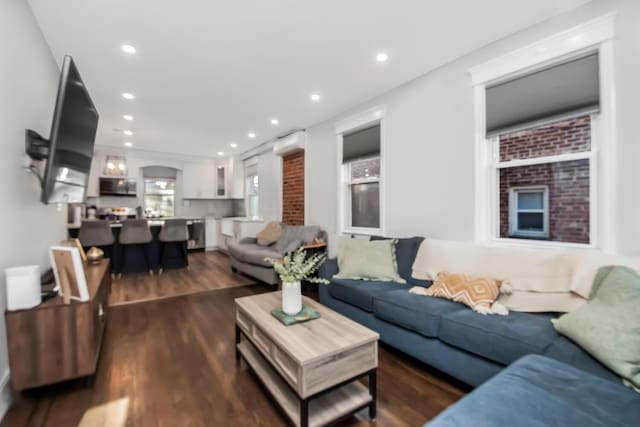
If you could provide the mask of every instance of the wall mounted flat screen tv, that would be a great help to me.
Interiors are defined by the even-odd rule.
[[[99,115],[87,89],[71,56],[65,56],[61,74],[50,137],[48,143],[48,152],[42,184],[41,201],[46,204],[53,203],[73,203],[84,202],[93,154]]]

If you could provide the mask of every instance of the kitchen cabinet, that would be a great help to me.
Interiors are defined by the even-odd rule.
[[[216,249],[219,247],[219,220],[211,217],[207,217],[205,221],[205,242],[206,250],[208,251]]]
[[[234,156],[229,159],[229,169],[228,173],[229,177],[229,197],[236,199],[244,199],[245,187],[244,163],[238,156]]]
[[[218,159],[216,163],[216,191],[215,198],[229,198],[229,159]]]
[[[213,162],[207,161],[203,162],[185,163],[183,170],[183,191],[182,196],[186,199],[213,199],[215,196],[215,171]]]

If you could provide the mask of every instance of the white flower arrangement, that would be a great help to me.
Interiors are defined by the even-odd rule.
[[[311,276],[319,268],[326,258],[326,254],[317,253],[309,256],[302,246],[295,251],[289,253],[280,259],[265,258],[266,261],[272,264],[275,271],[279,276],[283,283],[289,283],[301,281],[305,281],[313,283],[327,284],[330,283],[327,279]]]

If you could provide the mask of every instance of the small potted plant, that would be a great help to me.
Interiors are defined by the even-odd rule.
[[[301,247],[295,251],[289,253],[281,259],[266,258],[265,260],[271,263],[282,282],[282,309],[285,314],[293,316],[299,313],[302,309],[301,281],[306,281],[314,283],[328,284],[329,282],[325,279],[313,276],[312,275],[320,266],[324,261],[327,255],[318,253],[308,256],[303,247]]]

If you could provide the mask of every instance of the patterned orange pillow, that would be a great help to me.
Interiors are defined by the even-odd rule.
[[[453,274],[446,272],[439,272],[433,284],[428,288],[412,289],[411,292],[450,300],[462,303],[470,307],[474,310],[482,314],[508,314],[508,310],[496,301],[500,295],[500,291],[503,281],[490,278],[474,276],[466,274]]]

